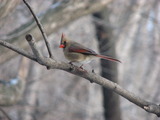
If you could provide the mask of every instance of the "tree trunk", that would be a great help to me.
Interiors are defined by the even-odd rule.
[[[103,97],[104,115],[106,120],[121,120],[120,104],[119,100],[119,96],[112,91],[106,88],[102,88],[103,93]],[[115,47],[116,43],[113,41],[112,36],[112,29],[109,27],[96,23],[95,22],[97,32],[97,36],[99,44],[99,49],[101,54],[111,56],[115,58],[116,58]],[[101,61],[101,65],[102,69],[101,75],[106,78],[112,81],[117,83],[118,82],[117,75],[117,63],[108,61],[102,59]],[[94,18],[95,17],[101,20],[105,21],[105,23],[108,23],[109,21],[108,19],[109,15],[106,11],[108,10],[106,9],[105,9],[102,11],[94,14]]]

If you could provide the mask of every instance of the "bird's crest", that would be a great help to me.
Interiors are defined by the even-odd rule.
[[[64,42],[64,37],[65,37],[64,33],[62,33],[61,38],[61,40],[59,48],[64,48],[65,47]]]

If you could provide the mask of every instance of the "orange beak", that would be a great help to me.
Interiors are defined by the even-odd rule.
[[[62,42],[63,38],[64,38],[64,34],[62,33],[61,39],[61,43],[59,47],[60,48],[65,48],[65,46]]]
[[[66,46],[62,44],[58,47],[60,48],[64,48]]]

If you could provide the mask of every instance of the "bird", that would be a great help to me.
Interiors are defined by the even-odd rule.
[[[85,64],[89,63],[91,60],[97,57],[103,59],[110,61],[116,62],[120,62],[121,64],[121,61],[117,59],[113,58],[109,56],[107,56],[101,55],[92,50],[91,49],[84,46],[79,43],[78,43],[74,41],[72,41],[69,39],[62,33],[61,39],[60,43],[59,48],[63,48],[63,50],[65,58],[69,60],[71,62],[68,62],[72,64],[74,62],[83,64],[79,67],[83,68],[82,67],[84,63]]]

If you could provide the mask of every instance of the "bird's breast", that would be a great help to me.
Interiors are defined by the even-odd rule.
[[[65,57],[70,61],[73,62],[79,62],[85,64],[86,63],[88,63],[92,60],[90,59],[94,56],[89,55],[85,55],[80,53],[70,52],[64,52]]]

